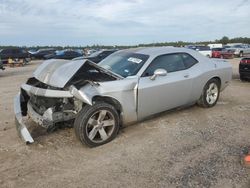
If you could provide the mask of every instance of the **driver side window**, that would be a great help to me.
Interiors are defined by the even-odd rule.
[[[170,54],[166,55],[162,55],[155,58],[151,63],[143,74],[143,78],[144,77],[152,76],[153,75],[155,70],[158,69],[164,69],[169,73],[178,71],[186,69],[184,64],[183,59],[180,54]]]

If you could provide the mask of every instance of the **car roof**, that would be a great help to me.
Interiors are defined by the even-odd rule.
[[[186,48],[176,47],[143,47],[141,48],[135,48],[124,50],[125,51],[130,52],[143,54],[152,56],[156,56],[164,54],[173,53],[183,52],[190,53],[194,51]]]

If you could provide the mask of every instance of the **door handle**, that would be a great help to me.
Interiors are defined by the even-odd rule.
[[[185,74],[184,77],[184,78],[188,78],[189,76],[189,74]]]

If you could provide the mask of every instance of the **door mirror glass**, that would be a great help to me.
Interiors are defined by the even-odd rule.
[[[166,76],[167,75],[167,71],[164,69],[157,69],[154,71],[154,75],[149,78],[152,80],[156,80],[154,79],[158,76]]]

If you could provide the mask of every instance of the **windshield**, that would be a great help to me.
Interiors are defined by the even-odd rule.
[[[132,76],[137,74],[140,69],[148,59],[150,57],[147,55],[129,52],[123,52],[125,51],[121,52],[118,52],[111,55],[106,58],[98,64],[100,66],[124,77]]]

